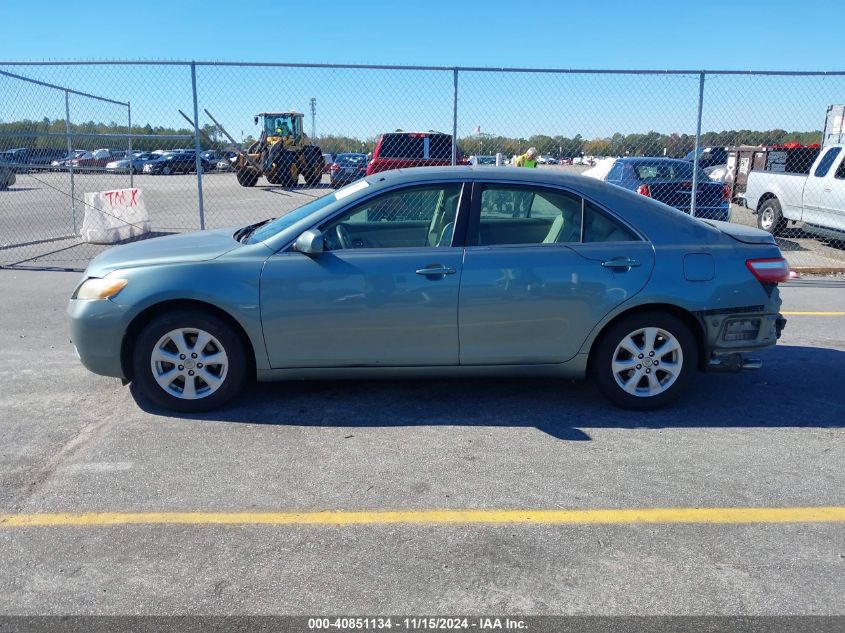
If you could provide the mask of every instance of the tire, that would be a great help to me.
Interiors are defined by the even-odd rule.
[[[590,361],[590,371],[600,390],[615,406],[631,410],[651,410],[665,406],[680,396],[689,386],[698,368],[699,349],[693,334],[685,323],[673,315],[656,311],[637,313],[624,317],[604,332],[594,346]],[[653,344],[649,345],[646,336],[654,336]],[[673,345],[674,351],[669,351],[668,345]],[[672,363],[673,371],[666,371]]]
[[[253,168],[248,167],[236,172],[236,176],[239,184],[244,187],[254,187],[260,175],[259,172]]]
[[[232,326],[215,316],[189,310],[178,310],[155,318],[142,329],[133,351],[133,380],[141,396],[160,407],[181,412],[200,412],[218,408],[236,396],[247,382],[250,365],[243,340]],[[197,349],[199,335],[208,341],[202,349]],[[203,358],[210,359],[205,363],[201,362]]]
[[[164,175],[171,175],[172,171],[170,167],[168,166],[166,166],[162,168],[162,172],[160,172]]]
[[[757,219],[758,228],[768,232],[775,236],[781,235],[787,227],[787,221],[783,216],[781,206],[777,198],[769,198],[763,202],[758,206]]]
[[[323,169],[325,162],[319,149],[315,146],[309,145],[303,149],[305,163],[305,167],[303,174],[307,186],[312,187],[319,185],[322,181]]]
[[[287,151],[277,152],[273,159],[273,169],[267,176],[269,181],[273,184],[278,184],[285,188],[294,188],[298,183],[298,171],[296,178],[291,174],[295,161],[295,155],[291,152]]]

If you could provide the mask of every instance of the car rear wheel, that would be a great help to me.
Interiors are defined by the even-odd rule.
[[[625,317],[608,329],[597,342],[591,361],[591,370],[600,390],[612,403],[622,408],[634,410],[647,410],[659,408],[675,400],[688,388],[698,365],[698,348],[695,338],[687,325],[678,318],[670,314],[659,312],[642,312]]]
[[[171,175],[172,171],[170,167],[168,166],[166,166],[162,168],[162,174],[165,175]]]
[[[235,329],[220,318],[191,311],[179,311],[157,317],[142,330],[134,350],[133,359],[133,378],[142,396],[161,407],[182,412],[207,411],[221,406],[239,393],[247,380],[248,363],[244,344]]]
[[[782,234],[787,224],[787,220],[783,217],[781,205],[776,198],[770,198],[761,204],[758,211],[757,218],[758,228],[768,232],[776,236]]]

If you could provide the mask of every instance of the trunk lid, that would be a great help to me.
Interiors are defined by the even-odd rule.
[[[767,232],[756,228],[734,223],[703,219],[703,221],[717,229],[726,235],[741,243],[750,244],[768,244],[775,245],[776,243],[773,236]]]
[[[688,181],[668,181],[664,182],[647,182],[652,198],[676,208],[688,211],[691,203],[692,183]],[[707,207],[715,207],[724,204],[723,193],[723,184],[715,181],[699,181],[696,196],[696,206]]]

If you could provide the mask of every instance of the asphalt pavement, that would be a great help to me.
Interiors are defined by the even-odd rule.
[[[554,614],[844,614],[845,528],[842,521],[742,521],[749,508],[794,509],[845,506],[845,405],[841,378],[845,360],[845,288],[840,280],[804,279],[781,287],[789,323],[778,346],[761,354],[764,369],[733,375],[702,374],[682,403],[655,413],[630,413],[611,408],[590,384],[540,379],[275,383],[256,386],[225,410],[179,418],[138,405],[129,387],[85,371],[72,352],[64,319],[65,302],[80,276],[75,273],[2,270],[0,334],[0,614],[268,614],[489,613]],[[665,519],[652,522],[483,520],[508,510],[562,513],[571,510],[647,510],[669,509]],[[671,513],[684,508],[735,508],[737,518],[724,522],[677,522]],[[127,522],[125,512],[149,517],[198,512],[182,522]],[[245,520],[269,513],[309,513],[310,522]],[[481,511],[481,521],[437,521],[440,511]],[[349,525],[318,520],[342,510],[371,519]],[[13,519],[33,515],[53,516],[55,526],[13,526]],[[403,522],[386,522],[383,511],[411,511]]]

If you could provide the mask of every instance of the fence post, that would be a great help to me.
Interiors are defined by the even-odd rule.
[[[132,129],[131,106],[131,102],[127,102],[128,130],[128,153],[130,182],[130,188],[134,187],[134,171],[133,167],[132,144]]]
[[[194,138],[195,156],[195,162],[197,178],[198,194],[198,205],[200,226],[200,230],[205,230],[205,225],[204,208],[202,178],[202,172],[200,136],[198,122],[198,105],[196,81],[196,66],[195,62],[191,62],[191,73],[193,100]]]
[[[452,133],[452,141],[451,164],[454,167],[457,163],[457,125],[458,83],[458,68],[453,68],[453,110]]]
[[[75,185],[72,159],[68,159],[68,163],[70,178],[70,197],[72,218],[73,232],[75,236],[77,233],[77,223],[75,201]],[[70,157],[73,151],[70,122],[69,97],[69,92],[65,90],[66,129],[66,137],[68,156]]]
[[[697,111],[697,120],[694,150],[692,189],[690,207],[690,216],[696,217],[696,206],[697,190],[699,171],[699,155],[701,131],[705,77],[705,72],[699,73],[699,93]]]

